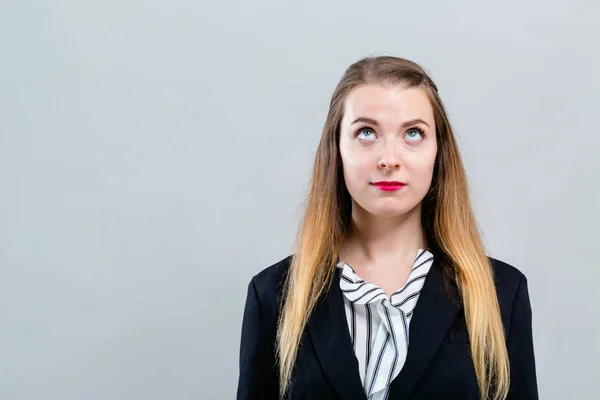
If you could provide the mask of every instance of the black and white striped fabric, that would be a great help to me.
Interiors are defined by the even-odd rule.
[[[342,260],[336,265],[340,270],[340,287],[344,295],[345,311],[355,353],[359,363],[360,375],[368,400],[387,400],[391,381],[399,374],[405,362],[409,340],[409,326],[419,295],[427,274],[433,262],[433,253],[419,248],[410,274],[404,286],[392,294],[390,299],[379,286],[361,279],[349,265]]]

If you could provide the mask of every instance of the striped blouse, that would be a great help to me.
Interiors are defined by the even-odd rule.
[[[410,321],[427,274],[433,262],[433,253],[419,248],[410,274],[404,286],[388,297],[382,289],[376,285],[361,279],[349,265],[342,260],[336,265],[340,272],[340,287],[344,295],[345,311],[354,350],[358,361],[360,375],[368,400],[387,400],[391,382],[398,375],[404,364],[408,350]]]

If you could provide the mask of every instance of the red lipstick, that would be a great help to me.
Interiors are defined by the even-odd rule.
[[[388,191],[395,191],[399,190],[405,186],[406,186],[406,183],[397,181],[380,181],[378,182],[374,182],[371,184],[377,187],[381,190]]]

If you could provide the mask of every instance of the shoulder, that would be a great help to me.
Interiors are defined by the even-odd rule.
[[[497,290],[504,291],[511,291],[515,292],[522,281],[526,280],[525,274],[516,267],[504,261],[488,256],[492,269]]]
[[[292,254],[268,266],[260,271],[252,277],[250,284],[254,288],[257,297],[259,301],[266,310],[264,310],[274,318],[278,312],[278,309],[285,282],[292,258]]]
[[[501,311],[502,317],[506,326],[512,314],[512,310],[520,292],[527,291],[527,279],[524,273],[514,266],[506,262],[490,257],[488,257],[493,271],[497,294]]]
[[[263,269],[253,276],[252,281],[256,288],[258,294],[267,294],[277,290],[284,282],[292,259],[292,255],[288,255],[288,256],[278,261]]]

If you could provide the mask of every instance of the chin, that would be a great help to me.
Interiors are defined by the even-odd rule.
[[[407,202],[408,199],[398,200],[400,199],[380,199],[367,205],[365,210],[374,215],[387,218],[398,217],[415,211],[415,208],[419,206],[420,202]]]
[[[398,217],[406,213],[411,209],[404,206],[396,205],[390,205],[388,206],[380,206],[370,207],[365,210],[376,216],[389,218]]]
[[[372,214],[379,217],[388,218],[392,218],[399,217],[405,214],[407,212],[404,210],[375,210]]]
[[[364,212],[378,217],[391,218],[399,217],[410,212],[417,204],[407,204],[406,199],[403,201],[399,201],[399,199],[394,199],[389,198],[385,199],[378,199],[374,201],[363,202],[361,203],[353,201],[353,207],[356,207]]]

